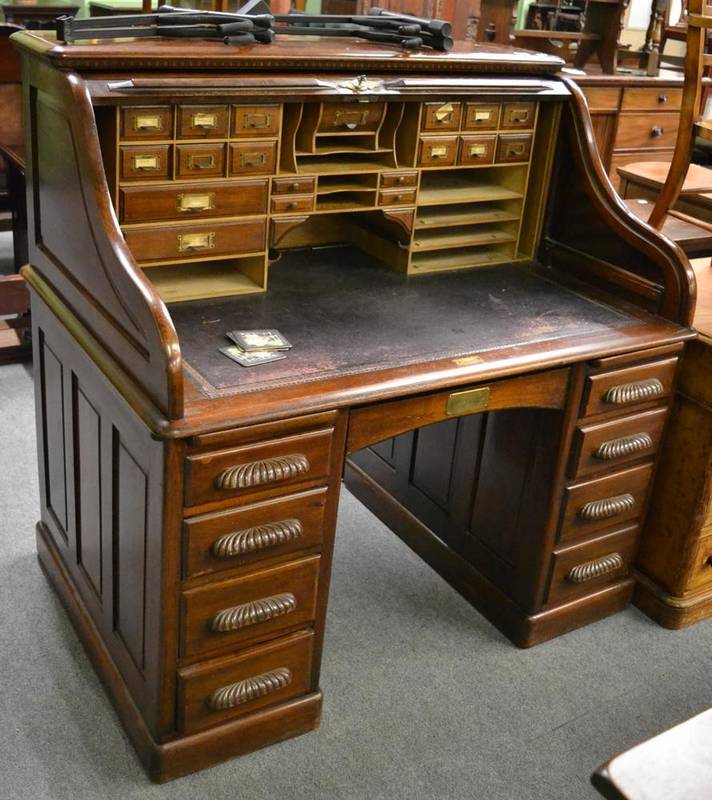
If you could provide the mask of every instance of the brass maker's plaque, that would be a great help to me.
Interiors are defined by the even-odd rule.
[[[453,416],[479,412],[487,408],[489,401],[490,390],[488,386],[454,393],[449,395],[446,405],[446,416]]]

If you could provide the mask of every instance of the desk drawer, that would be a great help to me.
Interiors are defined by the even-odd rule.
[[[666,148],[674,147],[679,125],[679,113],[674,112],[670,113],[662,113],[620,114],[614,146],[615,149]]]
[[[612,475],[576,484],[566,489],[564,495],[562,520],[559,541],[566,542],[585,537],[599,530],[640,518],[644,507],[652,474],[652,464],[645,464]]]
[[[120,146],[120,179],[125,180],[145,180],[169,178],[171,162],[170,156],[171,150],[169,145],[140,145],[136,146]]]
[[[463,124],[463,130],[470,131],[494,131],[498,128],[500,113],[500,104],[466,103]]]
[[[233,106],[233,112],[232,135],[240,137],[250,137],[273,136],[277,135],[280,127],[281,113],[281,106],[276,105],[243,105]]]
[[[285,195],[272,197],[271,202],[271,209],[272,213],[290,213],[300,211],[309,211],[313,210],[314,202],[314,194],[300,195]]]
[[[413,187],[412,189],[402,189],[383,190],[379,192],[378,201],[378,206],[406,206],[415,204],[416,191]]]
[[[177,116],[177,136],[184,139],[207,138],[226,138],[228,131],[228,122],[229,114],[227,105],[183,105],[178,107]]]
[[[327,490],[322,488],[232,510],[197,516],[184,521],[184,546],[183,573],[185,578],[232,569],[263,559],[283,556],[320,545],[322,541]]]
[[[622,110],[651,110],[676,111],[681,108],[682,88],[629,87],[623,89]]]
[[[193,183],[151,187],[121,187],[120,192],[120,214],[122,223],[136,223],[169,220],[181,220],[204,217],[251,215],[266,213],[267,207],[268,184],[266,179],[252,181],[208,183],[203,184]]]
[[[322,111],[318,126],[319,132],[378,131],[385,109],[385,103],[323,103]]]
[[[290,488],[297,485],[326,480],[330,472],[333,428],[218,451],[188,456],[185,461],[185,505],[190,506],[242,496],[257,492]]]
[[[180,670],[178,674],[178,723],[181,734],[192,733],[253,712],[266,706],[275,705],[308,692],[310,687],[313,643],[313,632],[305,631],[243,652],[236,656],[223,658]]]
[[[666,360],[590,376],[586,379],[582,412],[582,416],[586,416],[629,409],[641,404],[658,401],[669,396],[672,392],[678,358],[672,358]]]
[[[230,174],[237,176],[256,174],[271,174],[275,171],[277,147],[276,141],[246,141],[230,144]]]
[[[444,103],[436,102],[432,103],[425,103],[423,108],[422,129],[431,132],[436,132],[440,130],[449,131],[459,131],[461,115],[461,104],[449,102]]]
[[[668,408],[661,408],[628,416],[613,421],[581,427],[577,430],[576,437],[575,457],[571,467],[571,474],[575,476],[584,475],[615,469],[630,462],[653,457],[659,444]]]
[[[420,141],[419,156],[418,163],[422,166],[451,166],[455,164],[457,154],[459,137],[455,136],[448,136],[446,137],[422,137]]]
[[[272,181],[272,193],[281,195],[286,194],[306,194],[314,192],[315,180],[312,176],[308,178],[274,178]]]
[[[415,187],[417,183],[418,172],[389,172],[381,174],[380,185],[382,189],[409,187]]]
[[[173,109],[169,106],[128,106],[121,109],[120,135],[122,139],[130,140],[163,139],[171,139],[173,129]]]
[[[225,144],[177,144],[176,149],[177,156],[176,177],[180,179],[196,178],[201,179],[208,177],[222,177],[225,172]]]
[[[605,87],[581,87],[586,98],[590,111],[617,111],[620,99],[621,88]]]
[[[320,556],[311,556],[302,560],[259,571],[245,576],[186,591],[181,594],[182,620],[182,656],[191,657],[262,638],[266,639],[285,630],[304,626],[313,622],[315,615]]]
[[[463,164],[490,164],[494,161],[496,142],[496,136],[476,136],[466,135],[461,137],[458,163]]]
[[[513,129],[531,129],[534,127],[536,103],[518,102],[520,103],[510,103],[504,104],[500,124],[500,129],[506,130]]]
[[[508,163],[525,162],[529,160],[531,150],[532,138],[532,134],[504,134],[499,136],[497,145],[496,158],[496,163]]]
[[[186,223],[182,225],[136,227],[124,231],[126,242],[138,263],[177,260],[189,260],[194,257],[215,257],[227,255],[241,255],[262,251],[265,247],[266,223],[264,219],[239,221],[219,222]]]

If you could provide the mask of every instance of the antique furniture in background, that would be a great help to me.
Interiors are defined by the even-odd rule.
[[[58,592],[151,777],[162,781],[312,729],[321,715],[319,676],[339,489],[348,453],[350,485],[367,504],[518,646],[533,645],[626,607],[633,591],[632,568],[656,456],[694,306],[694,281],[678,249],[633,216],[610,189],[595,151],[583,94],[556,74],[560,59],[487,45],[445,53],[401,51],[356,41],[289,41],[239,48],[206,41],[114,42],[66,46],[25,31],[14,38],[23,53],[27,130],[30,264],[22,270],[31,288],[42,518],[36,531],[40,561]],[[277,328],[295,345],[284,360],[244,370],[220,354],[228,329]]]
[[[55,18],[64,15],[77,15],[80,6],[57,2],[46,4],[2,4],[5,22],[31,29],[53,29]]]

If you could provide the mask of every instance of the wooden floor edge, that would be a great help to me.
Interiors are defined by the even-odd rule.
[[[37,523],[37,553],[40,564],[67,611],[74,628],[110,698],[113,706],[150,779],[159,784],[229,759],[313,730],[319,726],[322,702],[321,692],[315,692],[202,732],[160,744],[153,739],[79,595],[72,583],[53,542],[43,523]]]
[[[633,603],[636,607],[661,626],[671,630],[678,630],[699,622],[712,616],[712,589],[683,597],[670,594],[645,575],[636,571],[635,578],[635,588],[633,598]]]

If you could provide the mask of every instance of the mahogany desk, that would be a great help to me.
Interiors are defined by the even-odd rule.
[[[208,42],[142,41],[60,46],[44,35],[24,32],[15,37],[24,59],[30,264],[23,272],[31,289],[42,517],[37,536],[39,555],[152,778],[163,781],[316,727],[322,706],[319,678],[336,513],[346,454],[350,454],[349,481],[363,499],[517,645],[529,646],[620,610],[632,597],[631,567],[676,372],[694,305],[694,278],[679,250],[627,212],[604,178],[582,93],[557,76],[558,58],[488,45],[445,53],[404,53],[357,42],[300,41],[238,49]],[[244,371],[218,353],[227,329],[277,326],[295,345],[286,360]],[[445,426],[448,446],[432,448],[432,431]]]

